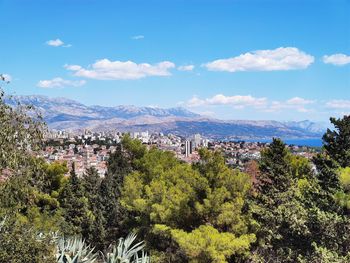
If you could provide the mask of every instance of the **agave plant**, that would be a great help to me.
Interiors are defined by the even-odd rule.
[[[2,231],[2,229],[4,226],[6,221],[6,217],[1,221],[0,222],[0,231]]]
[[[104,263],[149,263],[150,261],[148,255],[144,251],[144,241],[140,242],[133,245],[134,242],[137,236],[135,233],[131,233],[125,238],[119,238],[118,246],[114,246],[111,252],[107,253],[104,257]]]
[[[94,263],[97,259],[97,253],[94,253],[94,249],[87,245],[83,239],[78,237],[67,238],[68,239],[62,238],[58,239],[57,244],[57,248],[56,255],[57,263]]]

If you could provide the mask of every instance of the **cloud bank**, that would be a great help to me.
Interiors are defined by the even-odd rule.
[[[89,67],[85,68],[81,66],[77,65],[65,65],[65,68],[69,70],[74,72],[74,76],[103,80],[122,80],[139,79],[151,76],[167,76],[171,75],[170,69],[175,68],[175,64],[168,61],[164,61],[153,65],[145,63],[138,64],[132,61],[111,61],[108,59],[102,59],[97,61]]]
[[[326,103],[327,107],[335,109],[350,109],[350,100],[332,100]]]
[[[187,102],[187,106],[190,107],[206,106],[211,105],[229,105],[233,106],[237,108],[241,108],[249,106],[258,107],[264,106],[267,102],[267,98],[256,98],[250,95],[244,96],[239,95],[231,96],[226,96],[222,94],[218,94],[210,98],[202,99],[201,99],[195,96]]]
[[[66,80],[62,78],[58,77],[57,77],[50,80],[40,80],[37,85],[38,87],[43,88],[54,88],[73,87],[78,87],[82,86],[86,84],[86,81],[84,80],[70,81],[72,80]]]
[[[315,103],[315,101],[306,99],[299,97],[294,97],[285,101],[271,101],[264,97],[256,97],[249,95],[242,95],[226,96],[222,94],[217,94],[212,97],[203,99],[199,98],[196,96],[192,97],[185,105],[190,108],[208,106],[218,106],[223,105],[230,106],[236,109],[252,108],[267,112],[275,112],[287,109],[294,110],[301,112],[307,112],[311,110],[307,106]]]
[[[219,59],[202,65],[211,71],[225,71],[229,72],[250,71],[273,71],[288,70],[305,69],[314,62],[314,57],[294,47],[282,47],[272,50],[259,50],[246,53],[235,57],[224,59]]]

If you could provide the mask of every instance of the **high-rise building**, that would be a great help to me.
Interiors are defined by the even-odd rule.
[[[195,148],[199,148],[201,145],[201,135],[199,134],[195,134],[193,137],[192,142],[192,146],[195,150]]]
[[[192,141],[188,140],[186,140],[185,143],[185,156],[188,157],[191,153],[192,155]]]

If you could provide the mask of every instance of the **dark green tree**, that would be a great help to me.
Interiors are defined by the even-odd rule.
[[[297,262],[298,256],[311,250],[311,234],[308,225],[308,214],[307,205],[304,203],[303,194],[312,184],[312,177],[311,170],[308,162],[303,162],[294,158],[284,144],[280,139],[274,139],[268,148],[262,151],[260,163],[260,171],[257,181],[257,191],[253,198],[253,214],[260,227],[257,234],[258,240],[257,247],[253,254],[254,260],[258,262]],[[302,174],[306,172],[311,174]]]
[[[87,199],[84,194],[84,188],[81,179],[75,174],[74,163],[71,170],[69,179],[64,189],[61,193],[60,198],[60,203],[63,210],[63,215],[67,224],[66,229],[62,230],[68,235],[79,235],[83,234],[85,230],[89,228],[92,222],[92,215],[89,209],[89,204]]]
[[[266,149],[262,151],[259,166],[261,173],[259,177],[259,183],[258,185],[260,193],[268,195],[280,192],[284,192],[290,188],[293,182],[292,171],[291,165],[287,162],[290,154],[288,150],[282,140],[275,138],[273,138],[271,145]]]
[[[81,181],[84,191],[84,195],[88,203],[88,208],[91,214],[91,224],[86,224],[83,229],[82,234],[86,241],[99,250],[103,250],[105,242],[105,231],[104,224],[105,220],[103,216],[102,209],[102,205],[100,202],[100,190],[102,179],[95,168],[91,167],[85,172],[81,179]]]
[[[101,178],[98,174],[97,170],[95,168],[91,167],[85,172],[81,179],[81,183],[83,188],[84,194],[88,199],[90,209],[93,210],[98,200],[99,191],[102,179]]]
[[[326,129],[328,131],[324,134],[323,139],[324,148],[329,156],[342,167],[350,166],[350,115],[338,119],[334,118],[330,118],[330,122],[335,126],[335,130]]]

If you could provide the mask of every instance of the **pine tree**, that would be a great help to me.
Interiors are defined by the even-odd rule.
[[[287,159],[290,154],[284,144],[280,139],[274,138],[272,142],[269,147],[262,152],[261,159],[259,165],[260,170],[261,174],[259,176],[259,189],[260,193],[267,194],[272,194],[276,192],[283,192],[289,189],[292,183],[293,178],[291,172],[291,167]]]
[[[264,262],[296,262],[298,255],[311,249],[310,235],[310,231],[308,227],[308,214],[306,205],[303,202],[300,192],[299,185],[306,184],[311,175],[300,175],[298,169],[301,171],[312,171],[306,167],[293,167],[293,158],[288,150],[280,139],[274,139],[268,148],[262,151],[259,165],[260,171],[257,181],[257,192],[253,200],[253,214],[259,225],[257,236],[258,238],[258,246],[254,253],[258,254]],[[299,180],[295,175],[299,174]]]
[[[326,133],[325,133],[323,137],[324,147],[328,155],[342,167],[350,166],[350,115],[342,117],[342,119],[330,118],[330,122],[335,126],[335,130],[328,129]]]

